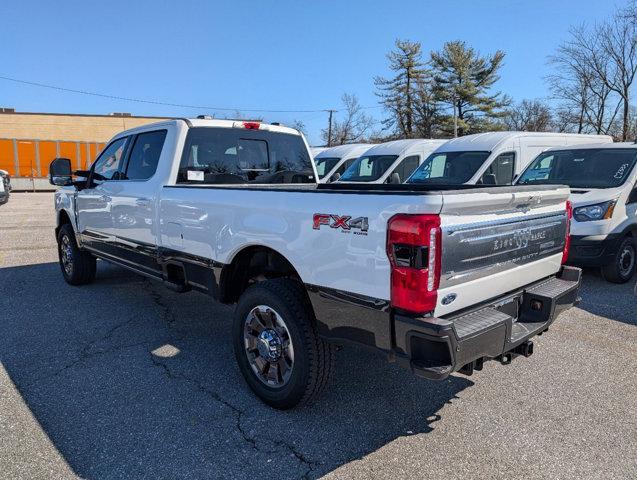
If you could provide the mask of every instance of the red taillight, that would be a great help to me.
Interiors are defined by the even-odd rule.
[[[258,122],[243,122],[243,124],[244,128],[249,129],[254,129],[256,130],[260,128],[260,123]]]
[[[440,219],[439,215],[413,215],[401,214],[393,217],[388,221],[387,252],[391,266],[391,303],[393,307],[416,313],[424,313],[434,311],[437,301],[437,291],[440,279],[441,261],[441,240]]]
[[[573,210],[571,202],[568,199],[566,202],[566,212],[567,218],[566,233],[564,249],[563,248],[562,264],[566,263],[568,258],[570,247],[570,228],[573,215]]]

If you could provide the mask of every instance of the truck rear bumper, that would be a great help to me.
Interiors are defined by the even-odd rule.
[[[392,352],[398,362],[420,376],[434,380],[443,380],[456,370],[470,375],[475,369],[481,369],[483,362],[490,359],[499,359],[505,364],[518,354],[528,356],[534,351],[529,339],[545,331],[560,313],[577,303],[581,272],[580,268],[564,266],[559,274],[489,302],[467,312],[445,318],[425,317],[416,318],[394,313],[393,324],[395,344]]]

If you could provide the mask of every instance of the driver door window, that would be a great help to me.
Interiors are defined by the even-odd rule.
[[[416,155],[414,156],[410,156],[403,159],[400,164],[396,167],[392,173],[398,173],[401,183],[404,183],[419,165],[420,156]],[[391,178],[391,175],[387,178]]]
[[[93,182],[98,184],[104,181],[120,179],[120,172],[122,165],[125,148],[128,141],[128,136],[114,141],[106,148],[95,162],[93,166],[91,177]]]
[[[479,183],[487,185],[509,185],[512,183],[514,175],[515,157],[515,152],[508,152],[499,155],[485,171]]]

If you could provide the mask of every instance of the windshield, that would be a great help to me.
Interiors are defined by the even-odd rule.
[[[378,180],[388,170],[398,157],[397,155],[378,155],[374,156],[364,156],[357,159],[343,174],[340,179],[341,181],[364,182],[368,182]]]
[[[523,173],[517,183],[522,185],[529,184],[564,184],[574,188],[610,188],[620,186],[629,175],[635,163],[637,156],[637,149],[621,149],[597,148],[595,149],[579,149],[545,152],[539,155]]]
[[[337,157],[324,157],[322,158],[316,158],[314,159],[316,166],[318,176],[320,179],[324,178],[326,174],[330,172],[336,165],[341,159]]]
[[[406,183],[429,183],[450,185],[459,184],[463,184],[471,179],[489,156],[491,152],[485,151],[457,151],[455,152],[447,152],[433,153],[419,166]]]

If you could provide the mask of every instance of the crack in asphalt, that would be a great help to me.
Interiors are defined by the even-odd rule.
[[[211,390],[196,379],[183,374],[174,372],[169,366],[159,360],[151,352],[150,357],[153,365],[161,369],[168,378],[178,380],[184,381],[222,405],[229,409],[235,416],[236,427],[242,438],[251,448],[260,453],[275,454],[280,454],[282,449],[286,450],[297,459],[298,462],[306,468],[305,472],[301,475],[300,479],[309,479],[311,474],[321,463],[310,459],[305,454],[286,442],[279,440],[273,442],[275,446],[279,447],[279,450],[265,448],[258,443],[255,438],[251,436],[242,423],[245,416],[245,412],[235,405],[221,396],[218,392]]]
[[[159,307],[162,312],[163,319],[171,326],[178,322],[176,317],[170,306],[170,304],[166,303],[161,294],[155,290],[154,286],[148,278],[144,278],[142,283],[143,287],[142,288],[148,293],[155,304]]]
[[[134,321],[136,317],[132,317],[126,321],[118,324],[109,329],[104,335],[90,341],[81,349],[77,358],[61,367],[52,373],[38,378],[28,384],[31,385],[40,381],[56,377],[64,372],[81,364],[87,360],[96,356],[108,354],[113,352],[148,344],[150,341],[139,342],[128,344],[114,346],[106,349],[101,349],[91,352],[91,350],[97,343],[109,340],[117,330],[126,326]]]
[[[180,379],[190,384],[219,403],[232,411],[235,417],[237,429],[244,441],[254,450],[258,452],[273,454],[277,454],[281,453],[281,449],[285,449],[296,458],[298,462],[306,467],[306,470],[300,478],[305,479],[309,479],[312,472],[320,463],[312,460],[311,460],[302,452],[296,449],[294,446],[280,440],[272,442],[280,449],[276,450],[262,448],[243,426],[242,422],[245,416],[245,412],[224,398],[216,392],[208,388],[196,379],[187,376],[183,374],[173,372],[168,365],[158,360],[156,356],[151,352],[150,354],[153,365],[162,369],[168,378],[173,379]],[[164,318],[171,327],[178,321],[169,303],[166,302],[161,294],[155,290],[154,286],[149,279],[144,278],[143,286],[154,302],[162,311]]]

